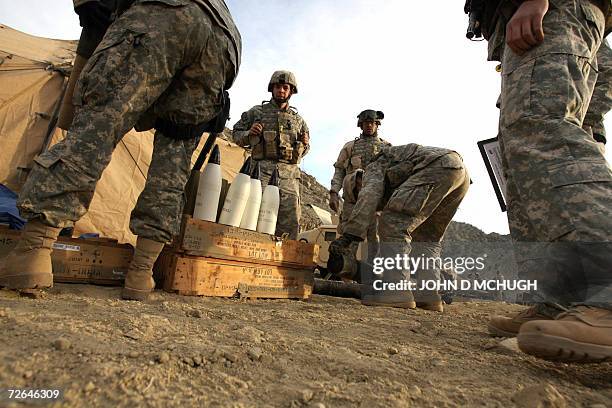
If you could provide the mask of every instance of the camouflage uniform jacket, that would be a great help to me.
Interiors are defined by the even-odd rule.
[[[250,148],[254,161],[267,160],[279,163],[279,171],[281,178],[299,178],[299,169],[297,165],[303,156],[307,154],[310,146],[298,141],[300,137],[309,133],[307,124],[294,108],[290,107],[282,109],[273,101],[268,101],[255,106],[242,114],[241,119],[233,126],[233,139],[238,145]],[[248,136],[252,125],[258,122],[263,125],[263,130],[261,135],[254,137]]]
[[[385,147],[390,146],[390,143],[379,137],[377,134],[372,136],[366,136],[362,134],[354,140],[347,142],[341,150],[337,160],[334,164],[335,171],[331,183],[331,191],[339,192],[342,187],[343,181],[346,175],[353,173],[356,169],[365,169],[371,162],[376,155]]]

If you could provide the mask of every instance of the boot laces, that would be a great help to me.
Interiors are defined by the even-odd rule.
[[[595,307],[583,305],[573,307],[567,311],[559,315],[556,320],[562,319],[570,316],[590,326],[605,328],[612,328],[612,311],[609,311],[607,315],[598,316],[597,311],[601,309]]]

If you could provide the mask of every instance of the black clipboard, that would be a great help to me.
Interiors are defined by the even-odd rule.
[[[502,212],[506,212],[507,209],[505,197],[506,183],[502,168],[501,153],[498,138],[496,137],[477,142],[477,144],[484,162],[497,198]]]

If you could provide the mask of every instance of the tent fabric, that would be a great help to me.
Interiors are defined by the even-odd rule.
[[[34,157],[42,151],[47,144],[52,145],[65,138],[65,133],[57,128],[52,134],[50,140],[46,141],[47,130],[55,109],[61,99],[65,80],[63,74],[71,69],[68,65],[74,57],[77,42],[34,37],[0,24],[0,146],[0,182],[15,191],[19,191],[26,178]],[[129,229],[129,217],[144,186],[153,148],[153,131],[137,132],[132,129],[117,146],[110,162],[97,185],[88,213],[75,224],[74,236],[86,233],[98,233],[102,236],[115,239],[122,243],[135,244],[136,238]],[[244,149],[221,137],[216,143],[220,146],[223,177],[231,181],[237,173],[248,154]],[[191,159],[193,165],[207,138],[205,134]]]
[[[51,39],[34,36],[18,31],[0,23],[0,50],[10,55],[17,56],[29,61],[30,64],[38,64],[58,66],[70,66],[75,56],[77,40],[68,41]]]
[[[0,23],[0,143],[2,147],[0,166],[0,180],[9,188],[18,191],[25,180],[29,168],[35,155],[39,154],[45,145],[47,132],[60,94],[63,90],[66,73],[70,68],[75,55],[76,41],[55,40],[32,36],[13,29]]]
[[[25,180],[28,169],[35,155],[39,154],[43,147],[51,119],[64,86],[65,77],[60,71],[48,70],[48,66],[13,55],[1,48],[3,41],[0,40],[0,143],[2,147],[2,159],[0,163],[0,180],[13,190],[18,191]],[[8,30],[0,28],[0,39]],[[55,133],[63,132],[58,129]]]

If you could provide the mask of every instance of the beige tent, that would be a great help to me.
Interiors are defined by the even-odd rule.
[[[17,192],[21,188],[36,155],[65,136],[63,131],[54,128],[53,124],[75,53],[76,41],[55,40],[31,36],[0,24],[0,182]],[[88,214],[78,222],[75,228],[75,234],[86,232],[98,232],[103,236],[116,239],[122,243],[135,243],[135,236],[129,231],[129,216],[143,187],[151,157],[153,132],[138,132],[131,130],[116,148],[110,163],[98,184]],[[248,154],[245,150],[225,139],[217,139],[221,152],[224,179],[232,180]],[[194,162],[207,137],[203,137],[200,146],[193,155]]]

